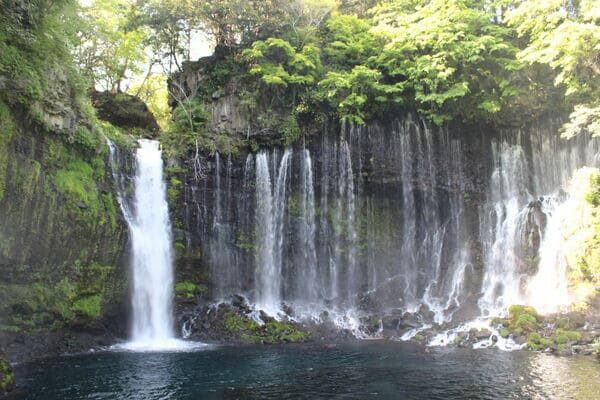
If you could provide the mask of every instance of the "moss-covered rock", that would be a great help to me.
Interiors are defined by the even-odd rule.
[[[492,324],[501,326],[505,335],[513,334],[513,336],[527,336],[529,333],[534,332],[539,328],[539,322],[541,318],[537,312],[533,307],[520,305],[513,305],[509,307],[508,314],[508,318],[504,319],[497,318],[492,321]]]
[[[307,333],[299,330],[297,327],[290,323],[281,322],[271,319],[261,325],[247,316],[236,313],[233,311],[229,311],[224,316],[224,324],[226,329],[230,332],[238,335],[242,340],[262,344],[289,343],[306,341],[309,338]]]
[[[98,117],[110,123],[115,126],[129,130],[138,130],[139,135],[147,137],[152,137],[158,133],[159,129],[158,123],[144,102],[137,97],[126,93],[119,93],[115,94],[108,92],[104,92],[92,91],[91,96],[93,105],[97,110]]]
[[[175,288],[175,293],[178,298],[187,299],[191,299],[195,298],[198,294],[202,293],[206,293],[208,289],[205,285],[201,285],[188,281],[184,281],[176,283]]]
[[[217,306],[208,306],[196,311],[188,317],[187,329],[191,331],[191,338],[204,341],[268,344],[302,342],[310,339],[310,334],[301,326],[295,323],[286,321],[278,321],[261,312],[260,318],[252,318],[251,310],[246,302],[237,298],[235,305],[222,303]]]
[[[10,365],[1,352],[0,354],[0,396],[2,396],[13,390],[15,386],[14,376]]]

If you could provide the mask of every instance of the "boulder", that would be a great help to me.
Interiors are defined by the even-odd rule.
[[[114,94],[107,91],[105,92],[94,91],[90,93],[93,105],[96,109],[99,118],[108,122],[115,126],[122,128],[135,128],[143,130],[143,136],[151,138],[159,131],[159,126],[154,116],[150,111],[145,103],[137,97],[124,93],[120,93]]]

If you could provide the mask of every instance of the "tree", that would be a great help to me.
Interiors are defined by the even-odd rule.
[[[149,72],[156,63],[162,65],[164,72],[169,74],[177,70],[182,71],[182,61],[189,61],[192,35],[198,24],[196,11],[192,8],[190,0],[153,0],[149,1],[137,0],[136,13],[130,27],[148,29],[151,33],[146,36],[145,44],[152,55]]]
[[[538,1],[517,1],[514,8],[507,13],[507,23],[516,29],[520,37],[527,39],[527,45],[518,55],[520,59],[529,64],[539,63],[548,65],[556,71],[555,85],[566,87],[566,94],[576,106],[563,130],[565,136],[572,136],[586,129],[595,135],[600,135],[600,2],[592,0],[571,1],[559,0],[540,0]]]
[[[160,73],[148,75],[142,82],[134,84],[128,89],[128,93],[137,97],[147,104],[149,109],[156,119],[159,125],[162,129],[166,128],[171,120],[171,111],[168,104],[169,96],[167,85],[167,75]]]
[[[274,88],[286,89],[292,91],[292,105],[295,105],[298,92],[307,87],[315,84],[321,69],[319,48],[309,44],[298,50],[285,40],[278,38],[270,38],[264,41],[255,41],[251,47],[243,52],[244,57],[250,62],[250,74],[258,76],[264,84]]]
[[[124,80],[134,75],[142,72],[141,66],[147,59],[144,45],[147,33],[142,27],[132,29],[130,26],[134,16],[133,0],[95,0],[91,5],[82,9],[79,42],[76,50],[75,57],[83,72],[93,86],[97,85],[104,89],[116,93],[121,91]]]
[[[385,40],[386,44],[377,62],[389,77],[405,82],[405,87],[414,98],[421,112],[437,123],[442,123],[457,115],[467,119],[475,119],[499,112],[508,98],[515,94],[516,89],[511,83],[511,72],[520,66],[515,60],[516,47],[509,41],[510,31],[493,22],[493,16],[482,8],[479,1],[449,0],[432,0],[424,4],[413,0],[394,0],[375,8],[376,34]]]

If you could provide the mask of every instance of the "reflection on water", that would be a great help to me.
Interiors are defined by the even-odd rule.
[[[589,358],[582,358],[574,360],[540,354],[536,354],[530,361],[530,366],[529,368],[532,380],[532,384],[531,393],[535,393],[534,399],[559,399],[567,398],[581,400],[600,399],[600,363],[596,360]]]
[[[563,358],[543,354],[442,348],[427,351],[404,344],[379,342],[343,344],[333,348],[325,348],[314,344],[277,346],[223,347],[192,353],[105,353],[55,359],[17,367],[16,373],[21,389],[12,399],[44,400],[65,399],[125,399],[140,400],[169,399],[295,399],[299,398],[392,399],[595,399],[600,393],[600,363],[594,358],[573,357]]]

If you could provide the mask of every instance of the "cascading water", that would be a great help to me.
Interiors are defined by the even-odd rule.
[[[133,198],[129,202],[124,193],[120,178],[116,181],[120,203],[131,234],[132,300],[132,316],[131,341],[121,347],[131,350],[173,350],[188,349],[197,345],[175,339],[172,315],[173,275],[173,263],[171,229],[168,206],[166,200],[166,187],[163,177],[163,163],[159,142],[141,139],[135,154],[135,173]],[[116,166],[116,148],[109,141],[113,170]],[[118,176],[118,172],[113,173]]]
[[[358,127],[345,123],[339,136],[327,132],[306,148],[262,150],[234,162],[241,174],[227,172],[223,180],[222,161],[217,160],[213,189],[205,184],[192,189],[186,203],[199,210],[195,224],[203,229],[199,242],[208,252],[220,300],[233,293],[243,293],[258,307],[277,317],[287,313],[290,318],[320,320],[324,318],[359,335],[377,335],[382,328],[370,323],[374,316],[388,316],[393,321],[415,316],[409,327],[399,329],[397,337],[410,338],[429,325],[483,327],[491,317],[503,315],[510,304],[535,302],[542,311],[557,309],[558,304],[539,304],[531,294],[540,282],[557,282],[562,292],[566,267],[556,264],[562,256],[550,254],[561,235],[551,233],[560,230],[567,199],[560,191],[578,167],[598,165],[598,141],[583,137],[568,142],[554,136],[555,128],[534,128],[526,133],[504,132],[490,138],[478,132],[473,134],[432,127],[421,121],[409,117],[388,126]],[[236,282],[238,286],[224,285],[225,281]],[[218,224],[217,235],[210,227]],[[232,185],[241,189],[236,192],[229,189]],[[393,329],[387,321],[384,329]],[[438,343],[447,343],[448,335]]]

